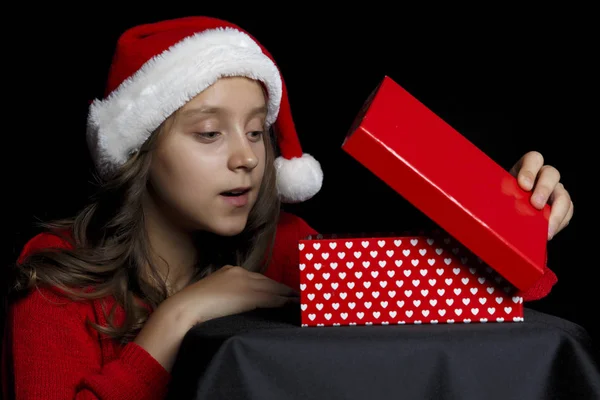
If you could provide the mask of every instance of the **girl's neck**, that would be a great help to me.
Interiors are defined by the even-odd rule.
[[[143,203],[145,224],[151,248],[154,264],[165,281],[170,294],[177,292],[188,284],[194,273],[197,256],[197,250],[191,233],[186,231],[172,222],[162,211],[151,196],[146,196]]]

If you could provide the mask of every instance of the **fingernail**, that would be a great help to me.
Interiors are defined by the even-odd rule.
[[[528,188],[531,188],[532,186],[532,181],[531,179],[527,177],[523,177],[523,181],[524,185]]]
[[[548,236],[548,240],[551,240],[555,233],[555,231],[554,227],[549,227]]]
[[[534,196],[534,199],[537,204],[543,205],[545,202],[545,197],[542,195],[540,194],[538,194]]]

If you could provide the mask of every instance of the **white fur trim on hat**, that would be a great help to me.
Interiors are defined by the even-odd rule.
[[[174,112],[195,96],[224,76],[244,76],[262,81],[268,92],[268,106],[267,125],[273,124],[278,115],[282,92],[282,83],[278,69],[273,62],[247,34],[231,28],[216,28],[186,38],[146,63],[131,77],[124,82],[104,100],[96,100],[91,104],[88,122],[88,140],[95,163],[101,175],[109,174],[116,168],[126,162],[131,153],[137,151],[155,129]]]
[[[277,188],[282,202],[287,203],[297,203],[305,201],[311,198],[321,189],[323,178],[323,173],[319,162],[314,157],[304,152],[301,157],[296,157],[291,159],[287,159],[280,156],[276,158],[274,163],[277,174]]]

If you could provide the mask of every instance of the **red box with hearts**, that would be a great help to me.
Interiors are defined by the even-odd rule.
[[[517,295],[518,290],[458,242],[440,231],[426,236],[350,237],[345,238],[332,236],[310,237],[299,242],[301,281],[301,326],[323,326],[454,323],[523,322],[523,298]]]

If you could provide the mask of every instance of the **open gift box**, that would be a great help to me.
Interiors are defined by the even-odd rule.
[[[515,287],[454,239],[440,232],[434,232],[430,235],[343,238],[323,235],[299,241],[300,259],[303,326],[444,323],[453,323],[521,321],[523,317],[523,301]]]
[[[356,237],[320,236],[299,241],[302,326],[367,325],[422,323],[523,322],[523,301],[518,292],[528,290],[544,273],[550,206],[537,210],[529,203],[529,194],[519,187],[514,177],[390,78],[386,76],[366,101],[344,141],[343,149],[426,215],[441,228],[438,233]]]

